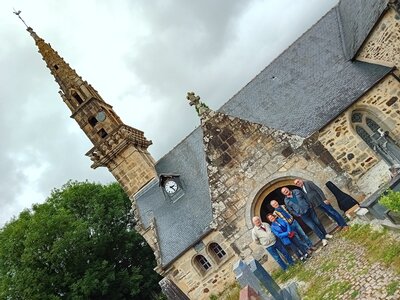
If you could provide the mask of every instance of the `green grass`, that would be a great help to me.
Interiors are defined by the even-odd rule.
[[[398,274],[400,274],[400,243],[392,238],[391,237],[387,229],[379,231],[375,231],[371,229],[369,225],[354,225],[350,230],[342,235],[345,238],[355,242],[363,246],[367,251],[367,256],[370,261],[377,261],[382,262],[385,266],[390,267]]]
[[[315,270],[308,264],[297,263],[286,271],[278,270],[272,273],[272,276],[280,286],[289,280],[294,279],[299,282],[305,282],[300,291],[303,300],[324,300],[337,299],[337,297],[349,291],[352,287],[350,283],[342,281],[336,281],[326,274],[334,272],[339,268],[346,268],[346,270],[351,270],[360,276],[368,273],[371,262],[379,262],[391,269],[398,274],[400,274],[400,242],[395,240],[391,235],[388,230],[375,231],[366,225],[355,225],[348,231],[338,235],[361,246],[365,249],[365,263],[361,269],[355,271],[357,256],[352,253],[346,254],[341,249],[333,250],[329,258],[323,258]],[[213,296],[212,300],[239,300],[240,287],[237,286],[235,291],[231,286],[226,291],[217,296]],[[400,287],[400,282],[394,281],[387,285],[386,290],[388,295],[393,295]],[[355,290],[348,295],[348,299],[354,299],[359,295],[359,291]],[[346,258],[344,264],[343,258]]]
[[[240,285],[237,283],[239,282],[236,282],[226,288],[222,293],[220,293],[217,295],[214,294],[210,295],[210,300],[237,300],[239,299],[240,291]]]
[[[304,272],[306,270],[305,269],[303,265],[304,264],[298,263],[293,266],[289,267],[289,269],[285,271],[284,271],[281,269],[278,270],[272,273],[272,275],[273,279],[279,283],[285,282],[291,278],[295,277]]]
[[[338,267],[338,263],[333,261],[327,261],[322,264],[320,268],[322,272],[327,272],[331,270],[336,269]]]
[[[386,288],[386,290],[389,296],[394,294],[397,290],[398,289],[400,284],[399,283],[398,281],[394,281],[390,283]]]
[[[355,299],[359,294],[359,291],[355,290],[350,294],[351,299]]]

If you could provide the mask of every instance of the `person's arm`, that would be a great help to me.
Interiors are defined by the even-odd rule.
[[[285,220],[283,220],[285,223],[287,230],[288,235],[292,230],[290,224]]]
[[[324,202],[326,204],[330,204],[329,200],[326,197],[323,192],[314,182],[310,181],[308,182],[311,188],[311,189],[315,190]]]
[[[260,245],[259,237],[256,235],[255,228],[253,228],[252,233],[252,238],[255,243]]]
[[[274,235],[280,238],[285,237],[289,236],[288,235],[288,233],[280,230],[282,229],[278,226],[271,226],[271,229]]]

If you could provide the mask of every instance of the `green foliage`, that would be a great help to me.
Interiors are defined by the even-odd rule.
[[[382,195],[380,199],[379,198],[379,203],[389,209],[396,212],[400,212],[400,192],[396,192],[392,190],[388,190],[386,194]]]
[[[129,199],[118,184],[103,185],[91,183],[69,182],[60,189],[55,189],[44,204],[36,205],[30,210],[23,211],[18,218],[5,225],[0,231],[0,299],[153,299],[160,293],[158,283],[160,279],[153,270],[155,263],[153,253],[144,240],[134,229],[134,220]]]

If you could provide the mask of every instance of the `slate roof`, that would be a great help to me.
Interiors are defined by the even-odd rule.
[[[351,62],[343,51],[348,48],[354,53],[379,16],[383,4],[375,0],[342,0],[340,4],[329,12],[225,104],[221,107],[220,111],[234,116],[305,137],[320,129],[343,111],[391,70],[386,67],[360,62]],[[156,163],[157,174],[180,174],[185,186],[185,195],[175,203],[168,202],[158,184],[153,184],[137,197],[136,202],[141,219],[145,227],[149,225],[152,217],[155,217],[161,251],[162,266],[169,264],[208,231],[209,224],[212,220],[212,214],[205,157],[202,138],[202,129],[199,127]],[[366,9],[362,9],[361,2],[365,5]],[[341,30],[346,31],[345,35],[341,35]]]
[[[166,198],[158,184],[154,184],[143,194],[139,196],[136,202],[142,221],[145,227],[149,226],[152,217],[155,216],[161,253],[162,265],[166,265],[208,231],[208,226],[212,220],[212,216],[210,196],[204,148],[202,141],[203,135],[202,130],[199,126],[184,140],[171,151],[157,162],[156,169],[158,174],[180,174],[180,178],[183,182],[185,191],[185,195],[177,201],[173,203]]]
[[[321,20],[305,33],[240,91],[221,107],[220,111],[224,113],[304,137],[310,136],[314,132],[320,129],[344,110],[391,70],[386,67],[360,62],[352,62],[344,57],[338,21],[338,12],[335,7],[325,15]]]
[[[376,23],[376,21],[381,15],[387,7],[389,0],[347,0],[345,1],[341,1],[338,5],[338,9],[340,21],[339,25],[341,26],[342,38],[346,59],[353,59],[359,49]]]

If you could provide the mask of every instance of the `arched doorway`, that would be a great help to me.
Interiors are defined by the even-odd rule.
[[[284,204],[284,195],[282,195],[280,191],[282,187],[287,187],[292,190],[293,189],[298,189],[298,187],[293,184],[295,177],[289,177],[287,178],[280,178],[272,182],[266,186],[264,188],[257,198],[254,206],[253,215],[260,216],[263,222],[267,222],[266,215],[273,212],[275,210],[271,207],[270,202],[272,200],[277,200],[279,204]],[[298,221],[303,229],[307,234],[311,232],[310,228],[299,218],[295,217]]]

